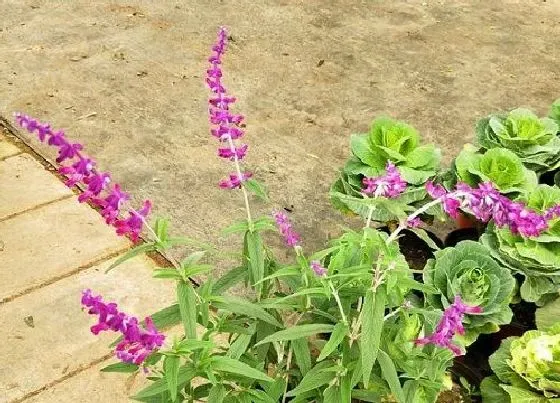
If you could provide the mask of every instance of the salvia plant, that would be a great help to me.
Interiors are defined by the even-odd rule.
[[[153,277],[171,283],[176,291],[176,302],[142,320],[122,310],[107,297],[85,289],[80,299],[85,311],[94,318],[91,333],[111,332],[119,337],[112,346],[117,360],[102,371],[144,374],[150,383],[131,398],[142,402],[355,402],[434,403],[443,390],[449,389],[450,374],[455,357],[465,354],[483,334],[495,334],[512,320],[514,304],[524,300],[539,303],[538,320],[549,324],[560,321],[558,293],[560,282],[560,188],[537,184],[536,166],[555,172],[551,146],[557,142],[554,123],[559,105],[553,106],[550,119],[538,119],[523,111],[488,119],[487,128],[478,127],[482,150],[470,146],[461,152],[448,175],[439,172],[440,151],[431,145],[420,145],[419,135],[410,125],[387,118],[376,119],[369,133],[351,137],[352,154],[329,193],[335,207],[362,215],[362,228],[346,230],[319,251],[307,251],[296,227],[284,210],[272,211],[269,216],[255,217],[251,209],[254,196],[267,201],[266,189],[242,165],[249,146],[242,142],[245,133],[244,116],[234,110],[236,99],[225,89],[223,65],[228,39],[227,31],[221,28],[209,59],[206,82],[210,91],[209,108],[210,133],[218,143],[217,156],[231,163],[231,171],[218,184],[224,190],[239,194],[245,206],[246,218],[227,227],[223,233],[240,235],[242,247],[240,262],[218,278],[212,276],[215,259],[223,256],[212,246],[184,237],[170,236],[168,220],[148,218],[152,204],[146,200],[138,210],[132,207],[128,196],[85,152],[83,146],[43,123],[19,113],[15,122],[58,150],[59,171],[68,186],[81,188],[79,202],[89,202],[120,235],[128,236],[137,245],[116,261],[110,269],[141,253],[156,252],[166,256],[171,266],[154,270]],[[548,402],[559,397],[560,367],[558,327],[550,327],[506,340],[489,361],[495,374],[482,383],[482,397],[489,402],[523,401]],[[433,216],[457,218],[465,214],[487,226],[482,239],[465,240],[440,250],[427,230]],[[398,243],[405,232],[414,234],[435,252],[423,268],[410,268],[406,246]],[[265,241],[271,231],[279,234],[293,254],[290,263],[280,262]],[[179,245],[192,251],[182,259],[175,259],[171,249]],[[231,289],[245,284],[245,292],[232,294]],[[171,328],[175,337],[162,333]],[[205,275],[202,285],[194,281]]]

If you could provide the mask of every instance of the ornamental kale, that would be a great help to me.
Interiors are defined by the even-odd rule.
[[[484,403],[502,402],[509,403],[514,403],[522,401],[540,403],[551,403],[560,401],[560,322],[546,330],[529,330],[520,337],[511,337],[503,341],[499,349],[489,358],[490,365],[495,375],[484,379],[481,385],[481,390]]]
[[[509,270],[499,265],[490,255],[488,250],[478,242],[470,241],[459,242],[455,247],[450,247],[435,252],[435,258],[428,261],[423,274],[424,283],[435,287],[441,294],[426,294],[426,304],[442,310],[455,302],[459,295],[464,304],[481,308],[476,312],[466,310],[467,315],[464,321],[466,332],[463,339],[467,345],[473,342],[479,334],[497,332],[500,325],[509,324],[512,318],[512,312],[509,306],[515,285],[515,280]]]
[[[545,118],[539,119],[531,110],[521,109],[516,109],[506,114],[492,115],[479,121],[476,128],[478,142],[483,149],[505,148],[515,153],[521,160],[525,166],[538,174],[554,170],[560,166],[560,139],[557,135],[559,128],[557,123],[552,118]]]
[[[550,109],[549,116],[552,119],[556,122],[559,128],[557,133],[560,133],[560,98],[559,98],[552,104]]]
[[[560,188],[546,185],[540,185],[528,195],[520,200],[526,202],[528,208],[535,210],[548,219],[547,229],[539,236],[527,238],[519,234],[515,234],[507,228],[498,228],[491,223],[481,238],[481,242],[489,249],[493,257],[510,270],[525,277],[520,289],[521,299],[541,305],[548,300],[557,296],[560,283],[560,221],[558,207],[560,203]]]
[[[491,182],[500,192],[516,196],[521,193],[529,191],[536,186],[537,182],[536,174],[524,167],[520,159],[511,151],[504,148],[494,148],[480,154],[474,146],[466,145],[456,158],[453,165],[453,170],[456,178],[456,182],[463,182],[471,186],[475,186],[484,182]]]
[[[396,168],[402,181],[401,190],[389,197],[394,197],[393,205],[403,204],[405,211],[413,211],[412,206],[421,206],[426,199],[426,194],[423,185],[430,178],[436,175],[441,158],[440,150],[431,145],[420,145],[420,136],[414,128],[402,122],[386,118],[378,118],[373,123],[369,133],[352,135],[351,146],[352,155],[343,168],[340,174],[340,178],[332,185],[330,194],[333,205],[344,212],[353,212],[361,215],[365,218],[368,214],[368,208],[359,202],[364,196],[364,184],[367,195],[372,188],[373,178],[384,176],[391,177],[394,173]],[[385,205],[377,205],[373,214],[373,220],[382,222],[399,219],[398,215]],[[403,187],[406,182],[407,190]]]

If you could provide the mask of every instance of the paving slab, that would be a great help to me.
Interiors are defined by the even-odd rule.
[[[2,140],[1,136],[0,138],[0,160],[5,159],[5,158],[19,154],[21,151],[19,148],[7,141]]]
[[[80,299],[82,289],[90,288],[97,294],[101,294],[109,301],[116,301],[122,310],[141,318],[171,304],[175,299],[172,286],[166,281],[151,279],[151,273],[155,264],[148,258],[139,256],[105,274],[105,270],[114,260],[105,262],[71,277],[64,279],[0,306],[0,314],[3,324],[0,329],[0,351],[2,362],[0,369],[0,402],[13,401],[53,383],[78,369],[85,367],[111,352],[108,346],[115,338],[115,333],[104,333],[94,337],[88,329],[96,323],[94,318],[81,310]],[[56,401],[60,402],[89,401],[95,396],[94,401],[118,402],[121,397],[125,399],[120,388],[105,381],[115,377],[103,375],[97,378],[104,382],[98,385],[94,377],[78,383],[79,387],[96,391],[103,390],[107,399],[99,398],[94,393],[86,400],[85,390],[76,390],[67,395],[65,391],[70,390],[65,386],[56,386],[53,396],[59,396],[58,400],[44,400],[38,395],[35,401]],[[81,394],[84,398],[74,399],[75,394]],[[87,373],[97,373],[92,370]]]
[[[101,216],[86,204],[80,204],[75,196],[16,216],[0,222],[0,239],[2,247],[0,253],[0,302],[11,298],[41,285],[71,274],[105,257],[123,250],[131,244],[128,240],[116,236],[113,229],[105,224]]]
[[[29,154],[22,154],[0,161],[0,220],[7,217],[27,210],[39,205],[70,196],[73,194],[58,178],[48,171]],[[2,154],[2,147],[0,142],[0,158]]]
[[[119,373],[103,373],[98,371],[108,363],[104,362],[77,374],[77,375],[46,390],[37,395],[25,400],[26,403],[49,403],[72,402],[79,402],[92,401],[92,396],[95,396],[95,401],[100,402],[104,402],[117,403],[130,401],[128,397],[132,395],[148,382],[143,374],[138,374],[130,375]]]

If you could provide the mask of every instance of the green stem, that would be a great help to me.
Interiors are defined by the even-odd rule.
[[[233,154],[233,158],[234,164],[238,177],[241,182],[241,189],[243,193],[247,218],[249,225],[251,232],[253,229],[252,217],[251,216],[249,201],[247,190],[243,184],[242,179],[243,178],[239,160],[237,156],[236,149],[233,139],[228,135],[228,140],[229,146]]]
[[[331,281],[332,280],[328,280],[328,284],[335,299],[337,303],[342,319],[344,324],[348,325],[348,322],[342,306],[342,304],[339,295],[337,291],[334,287]]]
[[[441,199],[436,199],[432,201],[422,206],[422,207],[411,214],[404,220],[400,223],[396,230],[392,232],[390,236],[387,238],[386,243],[387,245],[396,240],[399,233],[403,230],[407,228],[409,221],[414,219],[428,210],[432,207],[442,202]]]

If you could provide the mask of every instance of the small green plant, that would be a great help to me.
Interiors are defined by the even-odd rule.
[[[560,401],[560,323],[546,330],[529,330],[520,337],[510,337],[503,341],[498,351],[491,356],[489,361],[495,375],[484,379],[481,385],[482,398],[484,402],[500,402],[511,403],[522,402],[551,403]]]
[[[355,213],[364,217],[368,217],[368,207],[362,202],[364,197],[363,188],[366,180],[383,174],[388,163],[394,164],[398,169],[403,179],[408,185],[406,191],[393,198],[390,204],[385,203],[377,205],[372,215],[372,220],[380,222],[397,221],[401,218],[391,206],[400,204],[404,210],[410,212],[424,204],[428,199],[424,186],[427,180],[435,176],[439,168],[441,156],[441,151],[432,145],[420,145],[420,137],[417,131],[411,126],[405,123],[388,118],[379,118],[373,122],[369,133],[351,135],[351,149],[352,155],[341,171],[339,179],[332,185],[330,195],[333,205],[342,211]]]
[[[556,215],[550,215],[547,229],[538,236],[528,238],[512,233],[509,228],[497,228],[491,224],[481,238],[481,242],[486,246],[496,260],[513,272],[523,276],[524,280],[520,288],[520,295],[523,300],[536,303],[541,305],[557,297],[560,284],[560,221]],[[560,188],[546,185],[539,185],[523,199],[530,208],[541,213],[557,207],[560,202]]]
[[[560,165],[560,139],[557,135],[559,129],[558,124],[553,118],[539,118],[532,112],[526,109],[515,109],[507,114],[499,115],[492,115],[479,121],[476,128],[477,139],[480,146],[486,149],[505,148],[515,153],[521,160],[525,166],[538,174],[557,169]],[[555,116],[556,108],[553,107],[551,117]]]
[[[537,185],[537,176],[534,172],[524,167],[520,159],[510,150],[503,148],[493,148],[483,153],[479,152],[473,145],[466,145],[456,158],[453,167],[457,182],[465,183],[471,186],[475,186],[482,183],[491,182],[502,193],[515,196],[529,191]]]
[[[443,309],[453,302],[456,296],[460,295],[464,302],[469,305],[482,307],[482,312],[465,316],[464,325],[466,331],[462,341],[466,344],[474,342],[479,334],[497,332],[500,325],[511,323],[512,313],[510,305],[515,284],[515,280],[509,270],[501,266],[491,257],[487,248],[479,243],[467,240],[459,243],[454,247],[449,247],[435,253],[435,258],[428,261],[423,273],[424,284],[433,286],[439,293],[426,294],[426,303],[437,309]]]

